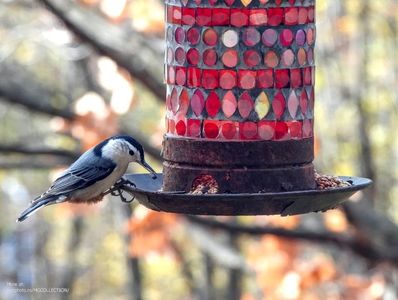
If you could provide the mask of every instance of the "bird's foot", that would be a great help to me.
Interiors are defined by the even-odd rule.
[[[104,193],[104,195],[109,194],[116,197],[120,197],[121,201],[125,203],[130,203],[134,201],[135,197],[136,196],[132,195],[132,198],[128,200],[128,199],[124,196],[122,186],[124,184],[115,184],[114,186]]]
[[[122,177],[122,178],[119,179],[115,184],[115,186],[119,186],[120,187],[124,185],[126,185],[132,187],[136,187],[136,185],[131,181]]]

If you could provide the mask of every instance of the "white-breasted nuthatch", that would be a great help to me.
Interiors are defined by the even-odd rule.
[[[102,200],[104,193],[112,187],[117,181],[121,179],[128,167],[129,163],[135,162],[141,165],[153,174],[153,178],[156,178],[156,172],[145,162],[143,147],[136,140],[129,136],[121,135],[123,136],[115,136],[107,139],[85,152],[65,171],[57,178],[46,192],[32,201],[30,206],[24,211],[23,211],[18,219],[19,223],[23,221],[39,208],[49,205],[67,201],[81,203],[94,203]]]

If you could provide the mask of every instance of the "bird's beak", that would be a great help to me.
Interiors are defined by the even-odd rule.
[[[151,173],[152,173],[152,178],[155,179],[157,178],[156,172],[155,171],[149,164],[144,161],[140,162],[140,164],[147,170]]]

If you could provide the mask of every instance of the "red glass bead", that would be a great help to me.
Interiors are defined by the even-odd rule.
[[[263,70],[258,70],[257,73],[257,87],[260,88],[270,88],[274,86],[274,81],[273,70],[271,69],[267,69]]]
[[[166,95],[166,107],[167,111],[171,111],[171,102],[170,98],[171,98],[170,92],[171,91],[167,90]]]
[[[277,140],[284,140],[288,139],[288,129],[289,129],[286,123],[287,122],[285,122],[280,121],[275,123],[275,128],[274,139]]]
[[[206,89],[214,89],[218,87],[218,80],[219,82],[218,75],[218,70],[214,70],[204,69],[202,72],[202,86]]]
[[[179,47],[178,47],[175,52],[175,59],[177,63],[181,65],[184,64],[186,55],[185,56],[185,52],[183,48]]]
[[[264,9],[251,9],[250,11],[249,24],[252,25],[256,26],[265,25],[267,24],[267,11]]]
[[[174,56],[174,54],[172,48],[168,48],[167,51],[167,63],[170,64],[172,63]]]
[[[251,89],[255,87],[256,81],[256,71],[252,70],[238,70],[238,78],[239,76],[238,83],[239,87],[243,89]]]
[[[291,45],[293,41],[294,37],[292,30],[288,29],[283,29],[280,34],[280,37],[279,37],[281,45],[284,47],[287,47]]]
[[[291,69],[290,72],[290,79],[291,87],[293,88],[297,88],[302,86],[302,78],[301,69]]]
[[[289,128],[290,137],[293,139],[301,139],[302,137],[302,123],[299,121],[290,121],[292,122],[287,122],[287,124]]]
[[[230,29],[226,31],[225,31],[222,36],[222,41],[225,46],[229,48],[231,48],[237,45],[239,41],[238,33],[234,30]]]
[[[176,133],[175,132],[175,121],[172,119],[168,119],[168,132],[172,134]]]
[[[176,6],[172,6],[172,14],[171,19],[172,23],[177,24],[181,24],[182,20],[182,12],[181,7]]]
[[[222,109],[226,117],[229,118],[234,114],[237,108],[237,101],[235,96],[233,92],[232,91],[228,91],[224,96],[222,102]]]
[[[313,64],[314,62],[314,52],[313,48],[310,47],[307,52],[307,60],[309,64]]]
[[[308,97],[306,92],[304,88],[300,96],[300,106],[301,110],[304,115],[307,115],[308,111]]]
[[[177,27],[175,31],[175,41],[179,44],[183,44],[185,40],[185,32],[183,28],[181,27]]]
[[[213,8],[212,13],[212,26],[224,26],[229,25],[229,15],[230,9],[226,8]]]
[[[196,116],[200,116],[204,108],[204,102],[205,102],[203,93],[199,90],[197,89],[193,94],[191,98],[191,107]]]
[[[313,127],[312,120],[303,120],[302,131],[303,137],[305,138],[312,137],[313,135]]]
[[[186,68],[182,67],[176,67],[176,80],[175,80],[177,85],[184,85],[186,82]]]
[[[267,67],[272,68],[274,68],[278,66],[279,62],[279,58],[277,54],[273,51],[271,50],[266,53],[265,52],[264,59],[264,63]]]
[[[221,131],[224,138],[228,139],[232,139],[236,138],[237,132],[237,124],[234,122],[224,121],[226,122],[222,122],[222,126]]]
[[[187,25],[191,25],[195,24],[195,11],[197,11],[193,8],[183,7],[182,10],[182,24]]]
[[[251,97],[247,91],[246,91],[242,93],[243,94],[239,97],[238,104],[238,110],[243,119],[249,118],[248,117],[252,111],[254,106],[254,103]]]
[[[294,90],[293,89],[289,96],[288,101],[288,110],[290,115],[294,120],[296,117],[299,105],[299,100]]]
[[[224,0],[225,4],[228,6],[232,6],[235,1],[236,0]]]
[[[177,114],[176,113],[179,107],[179,105],[177,91],[174,87],[173,89],[170,96],[170,107],[173,114]]]
[[[186,56],[187,58],[188,63],[192,65],[197,65],[199,63],[200,59],[200,55],[199,51],[195,48],[190,48],[192,49],[189,49]]]
[[[187,136],[192,137],[199,137],[200,135],[201,125],[201,121],[199,120],[192,119],[188,119],[187,122]]]
[[[308,46],[309,45],[310,45],[314,44],[315,40],[315,29],[311,28],[309,28],[306,35],[307,39]]]
[[[281,24],[283,20],[284,14],[284,9],[282,8],[272,8],[268,9],[268,25],[273,26],[277,26]]]
[[[211,91],[207,98],[206,103],[206,110],[209,116],[213,118],[216,116],[221,107],[221,102],[216,92],[215,91]]]
[[[212,49],[208,49],[203,52],[203,63],[208,66],[213,66],[216,64],[217,60],[217,53],[214,49],[210,48]]]
[[[243,31],[242,38],[242,40],[245,45],[250,47],[256,45],[260,40],[261,36],[259,32],[254,28],[253,27],[249,27]]]
[[[275,121],[262,121],[258,122],[258,134],[261,140],[272,140],[274,136],[275,132]]]
[[[225,51],[222,57],[222,61],[224,65],[231,68],[236,66],[238,62],[238,54],[236,50],[229,49]]]
[[[173,23],[173,6],[169,5],[167,5],[166,8],[166,22],[169,23]]]
[[[240,27],[247,26],[249,23],[249,9],[244,9],[246,8],[241,9],[237,9],[233,8],[232,10],[231,8],[230,24],[236,27]]]
[[[203,35],[203,39],[204,43],[210,46],[213,46],[217,44],[218,38],[217,32],[214,29],[210,28],[206,30]]]
[[[200,32],[198,28],[192,27],[187,31],[187,40],[191,45],[195,45],[199,43],[200,37]]]
[[[290,49],[286,49],[282,54],[281,58],[281,62],[282,66],[287,67],[289,67],[293,65],[295,59],[295,55],[293,51]]]
[[[167,78],[166,82],[169,84],[175,84],[175,68],[169,66],[167,70]]]
[[[217,0],[208,0],[208,1],[211,6],[215,6],[217,2]]]
[[[179,97],[179,107],[178,112],[184,115],[186,115],[189,108],[189,95],[186,89],[182,89],[182,90]]]
[[[243,59],[245,63],[248,67],[252,67],[256,66],[260,63],[261,59],[260,54],[255,50],[250,49],[250,50],[245,51],[243,55]]]
[[[309,22],[314,22],[315,20],[315,11],[314,7],[309,7],[308,10],[308,18]]]
[[[299,9],[298,24],[302,25],[307,23],[308,22],[308,18],[307,9],[306,7],[300,7]]]
[[[303,46],[305,44],[306,40],[306,35],[304,30],[301,29],[296,32],[296,36],[295,39],[298,46]]]
[[[281,92],[277,92],[277,93],[274,97],[272,104],[273,111],[275,115],[275,118],[279,120],[281,118],[285,111],[286,106],[285,99],[282,93]]]
[[[300,48],[297,54],[297,60],[300,66],[302,66],[306,64],[307,60],[307,54],[304,48]]]
[[[211,21],[212,9],[210,8],[196,8],[196,21],[197,25],[202,26],[209,26],[211,25]]]
[[[303,71],[304,85],[311,85],[312,77],[312,73],[311,75],[312,69],[311,67],[306,67],[308,68],[304,68]]]
[[[262,37],[262,41],[264,45],[270,47],[274,45],[278,38],[278,34],[277,34],[276,30],[272,29],[267,29],[263,32]]]
[[[231,89],[235,87],[237,82],[237,81],[236,71],[232,70],[220,70],[219,77],[219,84],[221,88],[226,89]]]
[[[187,85],[190,87],[196,87],[200,86],[200,79],[201,69],[193,67],[188,67],[187,76]]]
[[[298,8],[294,7],[287,7],[289,8],[285,8],[285,24],[288,25],[297,25],[298,23]]]
[[[279,89],[282,88],[288,87],[289,85],[290,78],[289,71],[288,69],[277,69],[279,70],[275,70],[275,87]]]
[[[213,138],[217,138],[219,134],[219,128],[217,124],[220,122],[215,121],[211,121],[205,120],[204,123],[204,133],[205,137],[215,139]]]
[[[257,124],[253,122],[241,122],[243,123],[239,123],[239,130],[241,139],[249,140],[253,140],[257,138]]]
[[[185,136],[186,132],[186,125],[184,121],[185,120],[180,120],[176,123],[175,127],[176,131],[177,134],[181,136]]]

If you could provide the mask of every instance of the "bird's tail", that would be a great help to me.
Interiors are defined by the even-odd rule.
[[[56,195],[53,195],[49,196],[44,197],[46,198],[38,197],[40,198],[34,200],[29,207],[22,212],[17,220],[18,222],[22,222],[26,219],[37,210],[42,207],[53,204],[63,202],[63,200],[60,201],[60,196]]]

